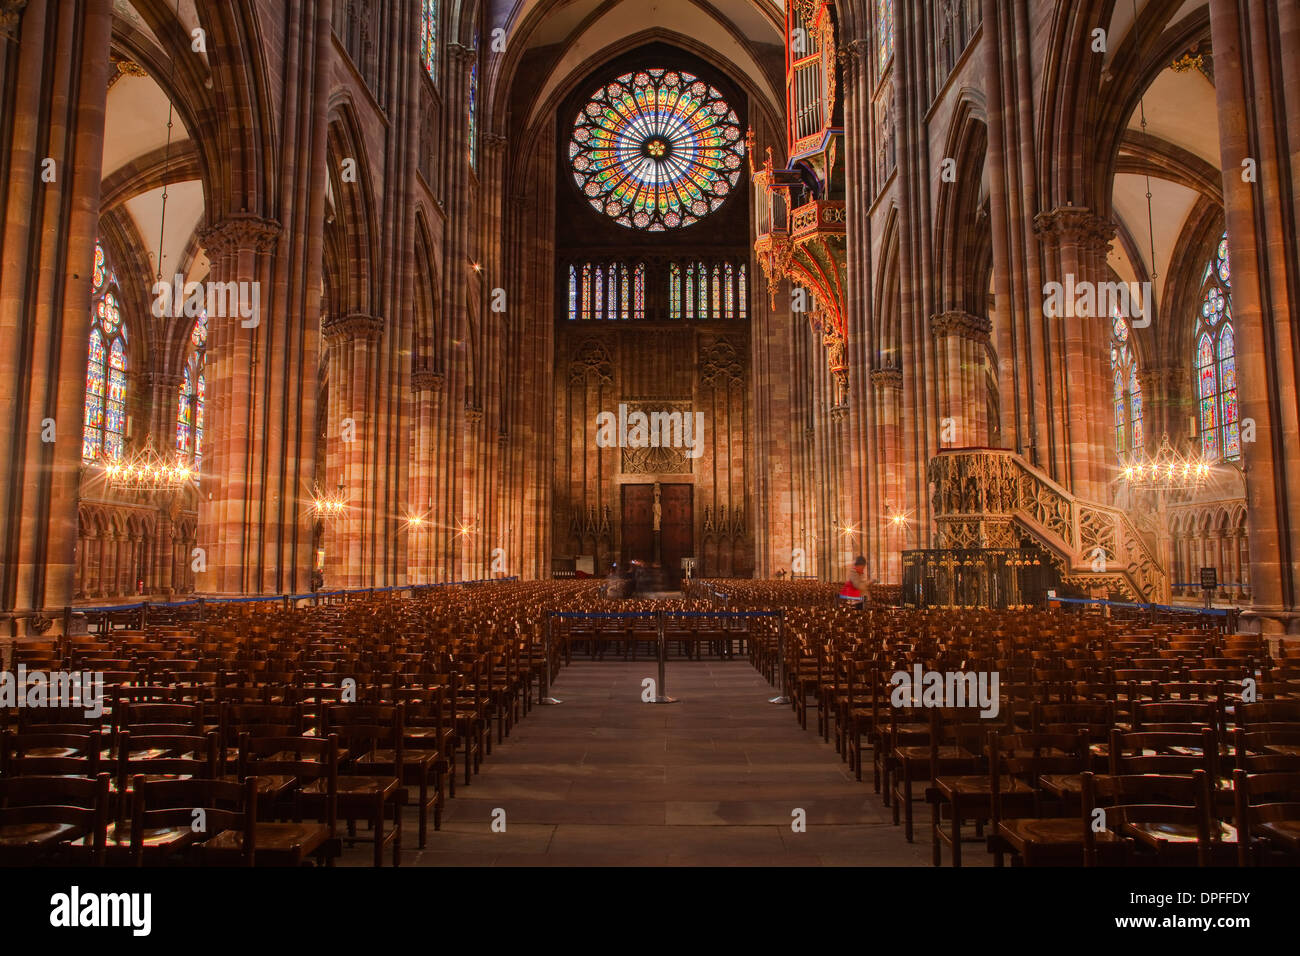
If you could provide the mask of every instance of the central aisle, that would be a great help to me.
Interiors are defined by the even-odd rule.
[[[909,846],[869,782],[857,783],[831,747],[810,731],[801,730],[790,709],[767,703],[775,692],[747,662],[669,662],[667,691],[680,702],[666,706],[641,703],[642,680],[655,674],[654,662],[576,662],[563,669],[552,692],[563,705],[535,708],[494,751],[473,783],[448,802],[441,832],[431,832],[427,850],[404,853],[406,865],[929,865],[928,835]],[[807,832],[792,832],[793,809],[806,810]],[[493,813],[504,810],[506,832],[492,831]],[[928,806],[917,804],[918,819],[928,820]],[[967,852],[973,865],[984,853]]]

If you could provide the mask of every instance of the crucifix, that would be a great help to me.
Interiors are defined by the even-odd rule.
[[[654,563],[658,566],[661,562],[661,525],[662,513],[660,484],[655,482],[653,490],[653,521],[654,543]]]

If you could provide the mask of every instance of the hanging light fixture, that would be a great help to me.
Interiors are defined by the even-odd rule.
[[[113,488],[126,492],[142,492],[175,491],[197,477],[197,473],[182,460],[167,460],[154,449],[151,438],[147,438],[144,445],[123,459],[106,464],[104,471],[107,480]]]
[[[341,482],[334,493],[326,493],[317,486],[313,489],[312,498],[312,511],[315,516],[322,519],[339,519],[345,517],[348,509],[348,502]]]
[[[1211,476],[1211,465],[1199,456],[1181,453],[1172,447],[1167,433],[1162,436],[1161,444],[1153,456],[1137,451],[1127,459],[1120,471],[1120,480],[1135,491],[1162,491],[1195,489],[1204,484]]]
[[[123,492],[147,493],[154,492],[174,492],[198,477],[198,472],[190,466],[179,452],[170,460],[155,449],[150,434],[143,445],[121,459],[107,463],[103,469],[109,486]],[[169,94],[167,129],[163,168],[158,250],[156,265],[156,281],[161,282],[170,160],[170,151],[174,122],[174,105]],[[171,78],[173,87],[175,82],[175,58],[172,60]],[[158,353],[156,367],[161,369],[161,352]],[[173,290],[173,296],[181,295],[183,290]],[[179,19],[179,0],[176,13]]]

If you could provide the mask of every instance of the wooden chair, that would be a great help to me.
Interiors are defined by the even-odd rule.
[[[978,709],[930,708],[928,739],[924,744],[898,744],[891,750],[889,772],[894,824],[898,824],[901,810],[905,837],[909,843],[913,841],[914,784],[918,781],[932,781],[941,775],[971,773],[982,748],[981,741],[988,728],[986,723],[981,723]]]
[[[1233,773],[1238,862],[1240,866],[1259,866],[1269,864],[1295,865],[1300,862],[1300,772],[1264,773],[1253,774],[1238,768]]]
[[[103,767],[107,736],[95,730],[85,733],[67,733],[35,732],[17,733],[6,731],[0,734],[0,776],[66,775],[96,777]]]
[[[29,776],[0,778],[0,865],[17,866],[56,863],[99,866],[104,863],[109,800],[109,774],[102,773],[93,778],[72,776]]]
[[[181,854],[192,856],[192,862],[208,866],[254,866],[256,854],[256,779],[249,777],[243,784],[213,779],[150,779],[144,775],[137,775],[132,779],[133,803],[129,845],[134,866],[156,865],[175,860]]]
[[[392,844],[392,866],[400,865],[401,843],[401,809],[407,798],[403,782],[406,777],[405,747],[402,734],[403,710],[400,706],[338,704],[325,707],[322,724],[324,733],[337,737],[342,752],[346,751],[346,759],[341,759],[337,785],[338,817],[347,822],[349,836],[355,837],[357,820],[367,821],[372,829],[375,866],[383,866],[383,848]],[[393,821],[391,830],[386,827],[390,809]],[[422,805],[422,817],[428,809]]]
[[[274,780],[278,783],[270,789],[260,785],[259,804],[266,809],[258,814],[257,833],[260,863],[275,865],[301,866],[310,856],[330,866],[342,851],[337,837],[339,758],[339,744],[336,736],[285,736],[257,737],[245,732],[240,741],[239,779],[254,777],[259,781]],[[304,823],[304,817],[311,817],[317,823]]]
[[[1209,775],[1199,769],[1189,776],[1150,773],[1113,775],[1099,779],[1090,772],[1083,774],[1083,819],[1081,823],[1085,866],[1150,864],[1159,865],[1209,865],[1214,843],[1226,845],[1235,841],[1235,830],[1212,821]]]

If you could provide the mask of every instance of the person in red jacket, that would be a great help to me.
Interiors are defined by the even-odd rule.
[[[853,567],[850,572],[848,579],[840,593],[841,597],[853,599],[861,601],[868,593],[869,585],[866,575],[866,560],[864,556],[859,555],[855,560]]]

